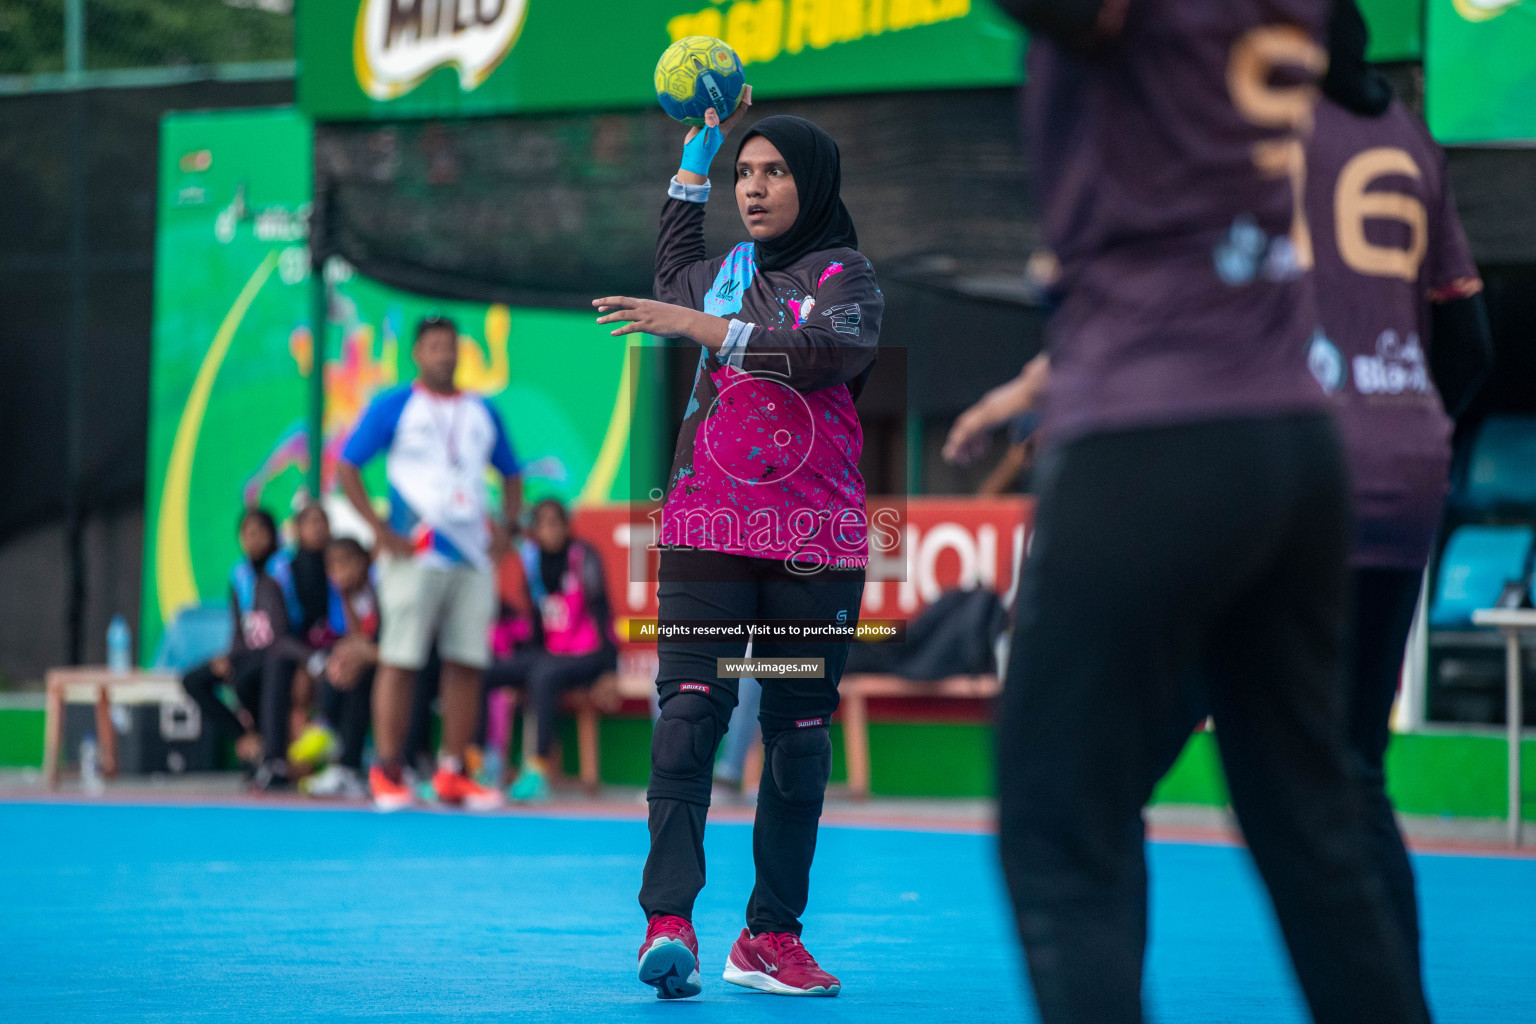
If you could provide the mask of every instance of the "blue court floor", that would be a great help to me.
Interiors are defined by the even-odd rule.
[[[990,836],[827,826],[822,833],[805,936],[809,947],[845,984],[835,1000],[792,1000],[748,993],[718,979],[751,886],[750,829],[744,824],[712,823],[708,839],[710,884],[696,913],[707,983],[702,998],[659,1004],[632,974],[643,923],[634,898],[647,842],[643,820],[410,813],[382,817],[365,810],[0,803],[0,1020],[10,1024],[343,1021],[716,1021],[941,1022],[1030,1020]],[[1155,1021],[1233,1024],[1306,1020],[1245,853],[1223,845],[1153,843],[1154,921],[1147,987]],[[1536,1022],[1536,860],[1487,856],[1419,856],[1431,999],[1441,1024]]]

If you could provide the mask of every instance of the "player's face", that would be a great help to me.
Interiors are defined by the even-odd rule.
[[[301,547],[310,551],[323,551],[330,540],[328,517],[323,509],[312,505],[302,513],[297,522],[298,539]]]
[[[330,582],[337,589],[345,593],[349,593],[360,588],[367,579],[368,564],[366,560],[358,558],[355,553],[345,550],[330,550],[326,556],[326,572]]]
[[[540,511],[533,526],[533,533],[536,542],[542,550],[553,553],[562,550],[568,541],[570,532],[567,522],[555,510],[546,508]]]
[[[740,215],[750,235],[757,240],[771,240],[784,234],[794,225],[799,209],[798,193],[795,182],[781,154],[769,140],[762,136],[754,136],[743,146],[736,165],[736,197]]]
[[[239,543],[242,551],[250,562],[262,562],[269,558],[276,549],[276,539],[262,520],[252,516],[242,520],[239,531]]]
[[[431,327],[421,334],[414,346],[414,356],[421,381],[434,391],[447,392],[452,391],[458,356],[457,338],[452,330],[446,327]]]

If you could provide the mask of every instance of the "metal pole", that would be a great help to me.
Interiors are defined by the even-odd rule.
[[[64,11],[64,24],[65,70],[67,79],[78,80],[84,73],[85,68],[86,14],[86,0],[66,0]]]
[[[905,456],[905,493],[909,496],[923,493],[922,480],[924,426],[921,414],[909,410],[906,417]]]
[[[310,276],[312,353],[309,387],[308,434],[310,465],[307,479],[312,501],[322,500],[322,471],[325,392],[324,381],[324,362],[326,349],[328,314],[328,285],[325,278],[325,260],[312,260]]]
[[[84,377],[88,295],[85,144],[85,95],[77,90],[69,96],[69,188],[68,283],[69,305],[66,324],[66,395],[65,509],[68,570],[66,622],[69,663],[80,664],[84,656],[84,619],[86,591],[83,536],[84,518],[81,496],[84,471]],[[77,82],[85,69],[85,0],[67,0],[65,7],[65,51],[66,77]]]
[[[1522,840],[1521,777],[1521,736],[1523,721],[1522,705],[1520,631],[1510,627],[1506,632],[1506,704],[1508,759],[1508,832],[1511,846],[1520,847]]]
[[[1428,640],[1428,610],[1431,578],[1427,568],[1422,576],[1420,591],[1408,640],[1404,667],[1402,689],[1393,721],[1394,729],[1399,732],[1413,732],[1422,729],[1426,720],[1427,692],[1430,667],[1430,656]]]

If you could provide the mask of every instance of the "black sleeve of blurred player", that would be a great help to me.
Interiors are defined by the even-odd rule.
[[[1432,304],[1431,343],[1429,353],[1430,369],[1447,411],[1454,419],[1464,413],[1493,365],[1493,342],[1483,295],[1479,293],[1468,297]]]
[[[1127,0],[997,0],[998,7],[1032,31],[1050,36],[1068,45],[1086,45],[1103,33],[1104,15],[1124,8]]]

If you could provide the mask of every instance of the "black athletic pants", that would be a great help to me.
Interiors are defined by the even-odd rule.
[[[371,698],[376,668],[367,667],[350,689],[338,690],[323,676],[320,682],[320,697],[322,713],[329,724],[339,732],[342,742],[341,765],[360,772],[366,739],[371,723]]]
[[[554,654],[537,647],[515,652],[511,659],[495,661],[485,672],[481,698],[487,703],[491,693],[498,688],[510,687],[522,692],[536,719],[535,749],[538,757],[547,758],[552,750],[559,718],[561,695],[566,690],[590,687],[600,675],[616,667],[616,651],[609,646],[583,655]],[[487,705],[483,703],[480,728],[482,741],[486,730]]]
[[[1398,688],[1406,644],[1420,593],[1423,572],[1413,569],[1361,568],[1354,570],[1354,614],[1349,658],[1352,662],[1348,719],[1349,748],[1357,756],[1371,853],[1384,881],[1393,918],[1409,951],[1415,979],[1421,982],[1419,925],[1413,870],[1386,788],[1384,759],[1390,736],[1390,713]]]
[[[829,723],[839,703],[837,687],[850,645],[847,641],[808,641],[753,644],[753,658],[825,658],[825,678],[778,678],[762,675],[761,725],[765,747],[765,765],[759,790],[753,841],[756,882],[746,913],[751,932],[800,932],[830,761]],[[651,845],[639,899],[646,916],[673,915],[691,920],[694,902],[706,882],[703,835],[712,784],[713,761],[737,700],[737,678],[718,677],[716,659],[743,656],[745,643],[659,642],[658,692],[662,711],[653,736],[649,797]],[[856,623],[864,584],[864,569],[826,571],[810,576],[793,573],[780,561],[685,549],[666,549],[660,554],[658,595],[660,621],[786,619]],[[665,747],[669,739],[691,743],[695,771],[679,772],[676,752]]]
[[[1384,758],[1390,738],[1390,715],[1400,680],[1404,653],[1422,581],[1422,570],[1360,567],[1352,573],[1353,610],[1346,660],[1350,673],[1347,689],[1347,740],[1360,783],[1371,862],[1381,874],[1394,924],[1409,955],[1415,982],[1422,991],[1421,948],[1415,884],[1411,861],[1386,789]],[[1186,738],[1209,714],[1209,701],[1202,693],[1185,726],[1171,741],[1162,762],[1164,771],[1173,766]]]
[[[229,685],[243,708],[252,716],[263,739],[263,759],[270,762],[285,759],[289,738],[289,714],[292,703],[292,682],[297,663],[293,658],[259,652],[247,652],[230,657],[231,671],[227,679],[216,676],[209,662],[194,668],[183,679],[183,687],[199,707],[204,721],[223,739],[239,738],[246,731],[235,713],[218,697],[217,688],[221,685]]]
[[[1146,937],[1147,887],[1141,812],[1200,700],[1209,700],[1234,809],[1271,897],[1302,987],[1318,1024],[1421,1024],[1429,1018],[1367,846],[1363,803],[1346,744],[1346,697],[1342,680],[1349,527],[1347,482],[1336,432],[1324,416],[1217,422],[1092,436],[1057,448],[1043,461],[1036,531],[1018,597],[1014,640],[999,714],[997,742],[1001,857],[1043,1024],[1131,1024],[1142,1020],[1141,986]]]

